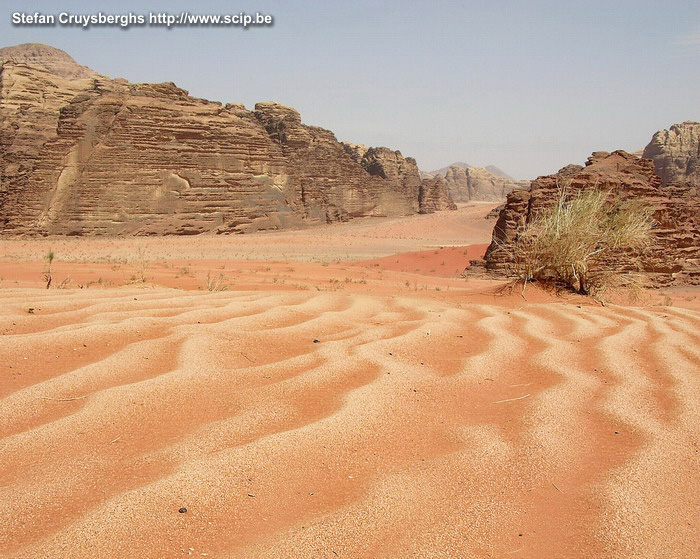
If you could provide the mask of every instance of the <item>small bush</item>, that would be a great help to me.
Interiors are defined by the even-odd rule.
[[[146,252],[143,246],[139,246],[136,253],[136,257],[132,263],[132,266],[136,273],[136,275],[132,276],[132,281],[138,281],[142,283],[146,282],[147,278],[146,274],[149,267],[150,263],[147,257]]]
[[[223,291],[229,288],[226,282],[226,276],[222,273],[219,274],[218,278],[213,278],[210,271],[207,272],[206,284],[207,290],[216,292]]]
[[[45,256],[46,261],[46,265],[45,265],[43,274],[43,278],[46,283],[46,289],[50,288],[52,281],[52,269],[51,271],[53,261],[55,257],[55,254],[52,249],[50,249]]]
[[[592,190],[570,195],[563,188],[555,205],[550,211],[536,217],[519,231],[512,245],[504,248],[509,251],[518,278],[524,282],[537,281],[562,284],[578,293],[597,297],[610,288],[638,286],[640,281],[639,275],[633,272],[641,270],[641,253],[650,244],[653,209],[637,201],[610,200],[610,193],[599,190]]]

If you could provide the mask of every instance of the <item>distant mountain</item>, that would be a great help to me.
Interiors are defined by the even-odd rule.
[[[455,202],[483,201],[503,201],[512,190],[529,188],[529,181],[516,181],[510,178],[496,175],[484,168],[474,167],[463,168],[456,165],[448,167],[445,177],[448,192]]]
[[[457,162],[448,166],[432,171],[421,171],[421,174],[426,178],[431,178],[438,175],[445,176],[451,167],[456,167],[464,169],[479,168],[479,167],[462,162]],[[493,175],[499,177],[511,180],[515,180],[514,178],[506,173],[495,165],[490,165],[483,167],[483,168]]]
[[[462,162],[457,162],[448,166],[429,172],[430,176],[442,175],[440,176],[445,176],[448,171],[450,167],[458,167],[464,169],[472,168],[473,166],[469,164]]]
[[[515,180],[515,179],[503,171],[499,168],[493,165],[489,165],[483,168],[485,168],[485,169],[495,176],[500,177],[511,180]]]
[[[529,181],[517,181],[495,166],[491,165],[484,168],[476,167],[463,162],[458,162],[449,166],[429,172],[421,172],[421,178],[430,179],[442,176],[446,182],[448,191],[454,202],[483,201],[498,201],[505,200],[506,195],[513,190],[527,188],[529,187]]]

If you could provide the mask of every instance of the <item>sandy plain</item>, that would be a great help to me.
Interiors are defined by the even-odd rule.
[[[0,558],[209,558],[684,558],[700,556],[700,296],[692,289],[651,292],[634,304],[600,305],[587,299],[527,290],[524,297],[501,289],[503,282],[461,277],[465,266],[484,251],[494,221],[484,219],[489,205],[462,206],[458,211],[406,218],[365,220],[307,230],[245,236],[124,239],[2,239],[0,249]],[[54,250],[52,289],[44,289],[45,253]]]

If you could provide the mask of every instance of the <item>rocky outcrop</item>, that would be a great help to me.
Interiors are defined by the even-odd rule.
[[[419,194],[419,212],[423,214],[446,210],[454,210],[458,209],[449,194],[445,180],[440,176],[430,178],[424,178],[421,184]]]
[[[342,143],[342,145],[345,150],[355,161],[360,162],[362,161],[365,155],[370,148],[367,146],[360,144],[352,143],[347,141]]]
[[[252,112],[238,104],[225,104],[194,98],[173,84],[133,84],[104,77],[76,64],[68,55],[52,48],[32,46],[24,58],[5,48],[0,71],[0,230],[7,233],[69,234],[195,234],[204,232],[235,233],[340,221],[363,216],[409,215],[419,211],[422,184],[415,161],[387,148],[362,148],[355,151],[338,142],[331,131],[303,124],[298,111],[273,102],[258,103]]]
[[[588,160],[585,167],[570,165],[553,175],[540,177],[532,182],[530,190],[517,190],[508,195],[506,205],[500,214],[493,233],[493,240],[485,255],[486,269],[506,275],[511,268],[509,246],[517,238],[518,230],[555,203],[560,188],[565,187],[572,192],[596,188],[610,191],[611,195],[623,200],[631,198],[641,200],[655,209],[654,218],[653,243],[643,256],[643,271],[648,274],[653,285],[659,286],[684,283],[700,284],[700,199],[698,187],[688,183],[663,184],[661,179],[656,175],[653,162],[648,159],[641,159],[623,151],[595,152]],[[604,263],[612,269],[627,269],[624,260]]]
[[[656,133],[643,152],[643,157],[653,160],[657,175],[662,179],[664,185],[677,184],[688,184],[700,187],[700,123],[687,121],[681,124],[675,124],[668,130],[662,130]]]
[[[483,168],[475,167],[464,167],[453,165],[448,168],[445,175],[448,190],[452,198],[456,202],[483,201],[497,201],[504,200],[508,194],[514,190],[529,187],[529,181],[515,181],[509,178],[495,175]]]
[[[492,209],[485,217],[485,219],[489,220],[490,219],[498,219],[501,213],[507,205],[504,203]]]
[[[46,45],[34,43],[26,43],[15,46],[0,48],[0,62],[24,63],[30,66],[42,68],[54,75],[69,80],[75,80],[102,77],[89,68],[78,64],[70,55],[58,49]]]

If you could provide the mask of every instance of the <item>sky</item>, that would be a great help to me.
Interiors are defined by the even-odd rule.
[[[449,1],[321,0],[135,1],[4,0],[0,6],[0,47],[30,42],[48,44],[68,52],[75,60],[107,76],[125,78],[132,82],[174,82],[194,96],[253,107],[258,101],[275,101],[297,108],[304,122],[332,130],[339,140],[397,149],[416,160],[422,170],[433,170],[460,160],[475,166],[496,165],[518,180],[555,172],[568,163],[583,163],[593,150],[642,149],[656,131],[687,120],[700,121],[700,0],[576,0],[479,0]],[[193,14],[272,14],[274,25],[261,27],[129,27],[13,26],[12,13],[139,14],[186,12]]]

